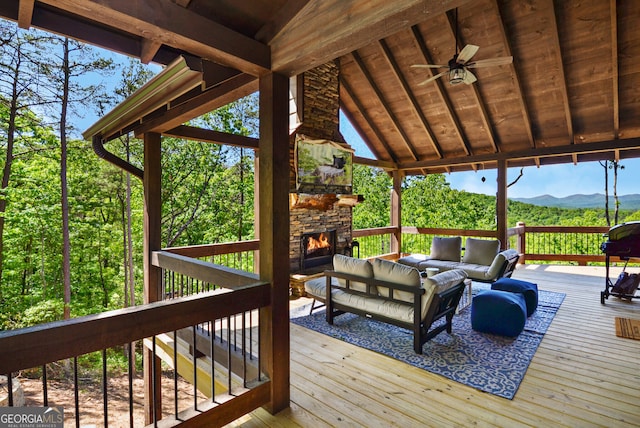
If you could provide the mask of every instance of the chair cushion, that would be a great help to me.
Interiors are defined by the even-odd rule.
[[[371,263],[373,267],[373,273],[375,278],[379,280],[405,285],[419,287],[421,286],[420,275],[418,270],[413,267],[404,265],[383,259],[373,259]],[[400,291],[394,291],[393,295],[394,299],[412,303],[414,295],[412,293]],[[377,287],[380,295],[387,297],[390,295],[387,287]]]
[[[496,290],[486,290],[479,293],[472,299],[471,314],[471,324],[473,329],[477,331],[487,333],[511,337],[516,337],[523,331],[526,321],[526,304],[523,294]]]
[[[459,262],[461,255],[461,237],[455,237],[445,238],[443,237],[434,237],[431,246],[430,258],[445,261],[452,261]]]
[[[415,253],[398,259],[397,262],[405,265],[414,267],[419,269],[419,267],[420,263],[425,261],[429,259],[429,256],[423,254]]]
[[[465,248],[465,253],[462,261],[465,263],[482,265],[487,266],[491,265],[499,251],[500,245],[500,240],[487,240],[483,239],[467,238]]]
[[[333,267],[336,272],[345,273],[360,276],[366,278],[373,278],[373,268],[370,262],[365,259],[360,259],[346,256],[339,254],[335,254],[333,260]],[[358,291],[366,292],[366,283],[353,282],[349,285],[351,289]],[[346,280],[342,279],[338,279],[339,286],[346,287]]]
[[[527,309],[527,316],[531,316],[536,310],[538,302],[538,291],[537,284],[520,280],[509,278],[501,278],[491,285],[491,290],[498,290],[516,293],[521,293],[524,297]]]

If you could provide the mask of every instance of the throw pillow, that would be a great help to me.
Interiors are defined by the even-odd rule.
[[[404,265],[383,259],[372,259],[373,272],[375,279],[398,284],[420,287],[421,281],[419,272],[416,268]],[[409,302],[413,302],[414,295],[412,293],[394,290],[393,297],[398,300]],[[377,287],[380,295],[387,297],[389,296],[389,291],[387,287]]]
[[[499,252],[500,244],[500,240],[491,240],[467,238],[463,260],[464,263],[475,264],[489,266],[493,263],[494,259]]]
[[[461,237],[455,237],[447,238],[439,237],[434,237],[431,246],[431,251],[430,258],[438,260],[460,262],[461,246]]]
[[[373,269],[371,263],[365,259],[360,259],[346,256],[339,254],[335,254],[333,260],[333,267],[336,272],[345,273],[368,278],[373,278]],[[358,291],[366,292],[367,287],[365,283],[353,282],[349,285],[351,289]],[[338,279],[339,286],[346,287],[346,280],[342,279]]]

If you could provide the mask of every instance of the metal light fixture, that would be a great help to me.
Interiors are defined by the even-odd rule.
[[[455,85],[464,82],[466,75],[466,71],[463,67],[454,65],[454,66],[450,68],[449,75],[449,82],[451,85]]]

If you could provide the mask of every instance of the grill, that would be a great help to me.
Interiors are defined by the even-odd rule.
[[[606,256],[606,270],[605,289],[601,294],[601,301],[602,305],[609,295],[625,298],[640,298],[640,296],[634,296],[635,288],[632,293],[623,294],[611,289],[615,288],[609,276],[610,257],[618,257],[626,262],[622,273],[624,274],[629,259],[640,257],[640,221],[634,221],[620,224],[611,228],[608,233],[608,240],[601,245],[601,249]]]

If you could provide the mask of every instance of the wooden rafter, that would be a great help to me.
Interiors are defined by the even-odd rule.
[[[535,148],[536,145],[532,129],[532,125],[528,107],[517,68],[517,61],[513,61],[510,65],[512,76],[519,104],[521,110],[525,128],[529,142],[530,148]],[[512,56],[511,46],[506,31],[500,10],[498,5],[497,0],[492,0],[492,5],[500,23],[499,28],[502,39],[502,42],[506,51],[506,56]]]
[[[378,42],[384,53],[383,56],[386,61],[393,71],[394,76],[397,78],[404,94],[409,100],[413,111],[419,119],[420,123],[428,137],[429,142],[433,148],[438,158],[442,158],[443,156],[442,150],[437,141],[437,139],[432,130],[418,102],[395,59],[385,40],[381,40]]]
[[[384,136],[375,124],[368,116],[365,111],[367,111],[359,100],[356,96],[349,84],[345,81],[341,79],[341,87],[352,101],[353,102],[367,124],[372,130],[386,151],[393,162],[397,164],[398,160],[394,154]]]
[[[445,106],[447,114],[453,123],[456,131],[464,143],[463,147],[467,155],[471,155],[470,147],[468,143],[468,139],[465,133],[458,117],[456,114],[450,99],[447,95],[442,81],[439,79],[433,82],[437,88],[437,93],[441,101]],[[428,64],[433,64],[434,62],[428,50],[424,39],[417,26],[411,26],[413,39],[425,60]],[[426,67],[423,71],[425,73],[425,77],[432,77],[435,73]]]
[[[258,76],[267,72],[270,68],[270,50],[268,46],[194,13],[174,3],[161,0],[145,0],[145,7],[141,7],[137,2],[129,0],[102,0],[98,2],[87,0],[40,0],[54,7],[60,7],[85,19],[107,21],[113,26],[126,30],[141,37],[151,39],[176,49],[183,50],[234,68],[246,73]]]
[[[480,120],[487,133],[488,140],[494,151],[494,152],[498,152],[495,135],[495,132],[488,118],[486,107],[478,91],[477,87],[474,83],[470,88],[473,94],[474,100],[478,108]],[[447,14],[449,25],[447,26],[453,38],[456,39],[455,28],[456,23],[450,13]],[[465,150],[468,154],[472,154],[473,152],[469,144],[469,142],[462,139],[462,144]],[[465,46],[460,36],[460,39],[455,41],[460,50]]]
[[[619,77],[618,44],[617,8],[616,0],[610,0],[611,30],[612,75],[613,117],[613,131],[614,139],[619,138],[620,127],[619,108]]]
[[[560,91],[562,95],[562,101],[564,106],[566,125],[567,123],[567,131],[570,143],[571,144],[575,144],[575,138],[569,98],[563,59],[561,53],[562,51],[559,37],[557,20],[553,0],[546,0],[549,4],[545,9],[550,11],[548,14],[548,18],[553,45],[550,50],[555,53],[555,63],[557,64],[558,74],[560,78],[559,82],[561,86]]]
[[[35,0],[19,0],[18,21],[18,26],[23,29],[27,29],[30,28],[33,15],[33,12],[35,4]]]
[[[377,85],[357,51],[353,51],[351,55],[360,71],[365,77],[370,87],[375,93],[380,104],[384,109],[391,122],[402,138],[402,140],[414,160],[418,160],[419,156],[417,152],[396,116],[390,108],[384,96]]]
[[[238,135],[207,129],[184,125],[180,125],[163,133],[163,135],[172,137],[198,141],[216,144],[221,144],[257,150],[259,149],[259,140],[255,138]]]

